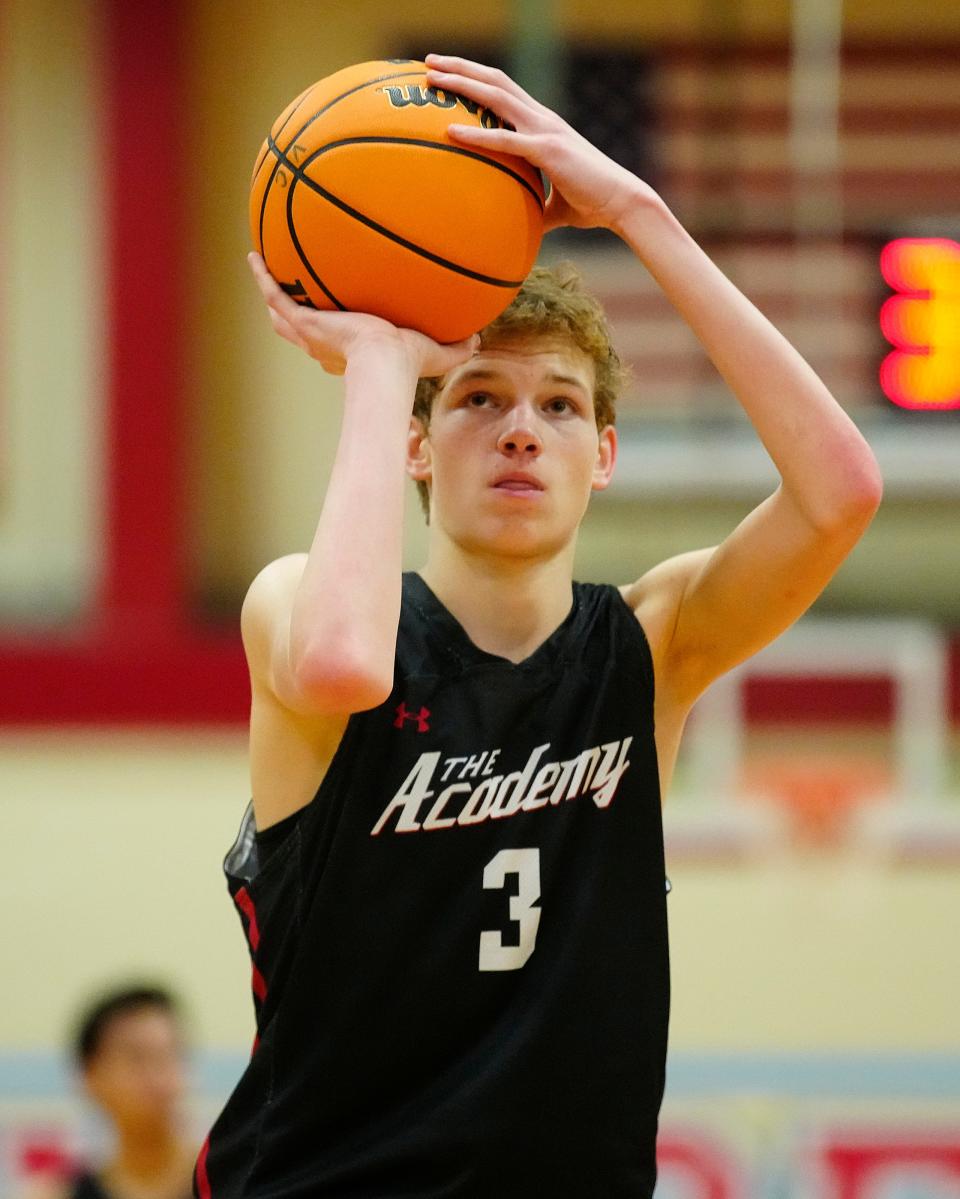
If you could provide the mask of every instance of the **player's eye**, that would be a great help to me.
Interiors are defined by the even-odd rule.
[[[548,402],[547,406],[550,411],[559,414],[563,414],[567,412],[574,411],[574,406],[568,398],[564,397],[555,397]]]
[[[479,391],[470,393],[465,397],[465,401],[468,406],[478,408],[486,406],[488,401],[491,401],[492,398],[489,393]]]

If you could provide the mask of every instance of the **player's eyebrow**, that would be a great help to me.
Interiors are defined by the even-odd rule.
[[[462,383],[476,381],[501,379],[506,377],[505,372],[483,367],[475,367],[467,370],[455,380],[453,386],[458,386]],[[588,389],[582,380],[574,376],[555,372],[551,372],[545,376],[547,381],[577,388],[585,394],[589,394]]]
[[[577,377],[554,372],[547,376],[549,381],[571,386],[578,388],[586,394],[590,393],[588,387]]]

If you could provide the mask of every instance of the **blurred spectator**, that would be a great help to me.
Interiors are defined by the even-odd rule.
[[[116,1137],[109,1157],[99,1164],[84,1163],[68,1176],[36,1181],[28,1192],[30,1199],[191,1199],[192,1173],[198,1150],[184,1136],[182,1108],[187,1082],[185,1037],[178,1003],[166,989],[149,985],[133,985],[104,994],[83,1015],[77,1027],[72,1050],[84,1090],[112,1127]]]

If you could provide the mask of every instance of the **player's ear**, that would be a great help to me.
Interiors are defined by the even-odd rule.
[[[411,417],[408,433],[406,467],[408,475],[416,481],[431,482],[431,455],[428,429],[422,420],[418,416]]]
[[[617,453],[617,434],[613,425],[606,425],[599,433],[599,441],[596,459],[593,472],[592,489],[598,491],[606,489],[609,485],[613,474]]]

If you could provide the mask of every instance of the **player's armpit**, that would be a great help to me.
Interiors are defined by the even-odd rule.
[[[659,681],[679,703],[690,704],[715,679],[764,647],[799,618],[819,595],[873,518],[875,503],[847,511],[829,527],[814,526],[782,487],[751,512],[719,546],[677,556],[649,572],[624,593],[650,638]]]
[[[653,663],[658,701],[665,698],[675,672],[675,663],[670,659],[681,602],[691,579],[699,572],[716,547],[709,547],[674,556],[653,567],[634,582],[619,588],[624,600],[637,616],[648,642]]]
[[[381,680],[369,678],[333,646],[328,657],[321,663],[312,660],[308,671],[295,661],[291,652],[290,627],[294,601],[307,559],[305,552],[281,557],[262,569],[250,585],[241,611],[241,631],[254,691],[267,691],[289,710],[300,715],[335,716],[373,708],[386,698]]]

